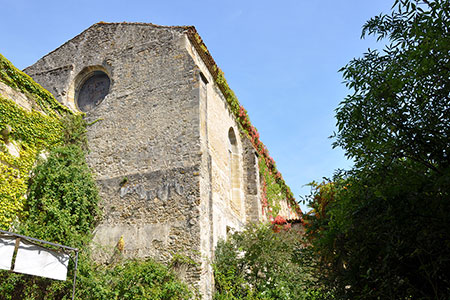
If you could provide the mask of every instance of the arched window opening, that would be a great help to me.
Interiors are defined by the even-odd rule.
[[[78,90],[77,88],[76,102],[78,109],[84,112],[87,112],[99,105],[104,99],[109,92],[110,86],[111,81],[107,74],[102,71],[97,70],[89,74],[84,81],[80,85]]]
[[[229,161],[230,171],[231,193],[231,205],[239,214],[241,210],[241,197],[239,163],[239,157],[237,141],[235,133],[233,128],[230,128],[228,133],[229,145]]]

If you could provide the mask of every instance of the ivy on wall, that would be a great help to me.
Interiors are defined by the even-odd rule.
[[[61,142],[62,134],[62,128],[60,120],[56,116],[44,115],[36,111],[29,112],[20,107],[11,100],[0,96],[0,131],[4,130],[8,127],[12,129],[8,137],[0,139],[0,227],[7,230],[16,215],[22,211],[30,173],[37,156],[42,150],[51,148]],[[17,148],[19,155],[17,157],[7,150],[7,146]]]
[[[284,199],[288,202],[289,207],[299,215],[301,215],[301,210],[290,189],[285,182],[281,174],[277,168],[274,160],[270,155],[268,149],[260,139],[258,131],[251,123],[248,113],[243,106],[241,106],[235,94],[226,81],[223,71],[218,68],[215,62],[201,38],[196,31],[194,27],[188,27],[187,35],[201,57],[205,63],[226,100],[232,113],[235,117],[241,132],[249,138],[252,144],[259,154],[259,160],[260,174],[263,180],[262,185],[262,203],[265,208],[270,218],[274,218],[280,211],[280,201]]]
[[[8,229],[13,221],[23,210],[29,177],[33,166],[39,153],[58,145],[62,141],[63,133],[60,117],[70,111],[57,102],[52,95],[37,84],[27,75],[16,68],[5,58],[0,53],[0,81],[13,88],[23,93],[32,101],[35,107],[45,112],[45,115],[35,110],[28,111],[18,106],[15,102],[0,95],[0,130],[3,134],[0,138],[0,228]],[[9,149],[15,148],[18,154],[14,155]]]
[[[51,93],[35,82],[30,76],[19,70],[10,62],[6,58],[0,54],[0,81],[13,88],[25,94],[35,101],[37,106],[48,115],[54,116],[57,115],[61,116],[67,113],[72,113],[69,109],[58,102]]]

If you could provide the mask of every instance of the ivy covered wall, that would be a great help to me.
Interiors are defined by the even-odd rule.
[[[16,217],[22,213],[26,199],[26,193],[31,171],[39,154],[44,153],[62,142],[63,134],[61,116],[72,113],[58,102],[51,94],[36,83],[27,75],[16,68],[4,57],[0,53],[0,85],[6,86],[25,96],[31,109],[20,106],[12,98],[3,88],[0,94],[0,215],[0,228],[8,230]]]

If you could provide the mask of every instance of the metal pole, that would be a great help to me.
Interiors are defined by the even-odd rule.
[[[14,236],[28,240],[42,243],[54,246],[60,248],[64,248],[69,250],[78,251],[78,250],[79,249],[66,246],[59,244],[46,241],[43,240],[30,237],[14,233],[8,231],[0,230],[0,233]]]
[[[76,251],[75,266],[74,272],[73,287],[72,300],[74,300],[75,295],[76,279],[77,272],[78,256],[78,250]]]

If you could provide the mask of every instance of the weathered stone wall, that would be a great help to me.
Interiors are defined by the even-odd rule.
[[[209,229],[212,234],[210,245],[213,248],[219,239],[226,238],[227,230],[241,230],[247,219],[246,208],[247,203],[246,194],[249,176],[247,177],[248,171],[244,166],[248,158],[244,150],[243,141],[248,142],[246,137],[241,137],[238,125],[234,117],[230,111],[227,103],[208,70],[193,46],[189,45],[188,49],[201,73],[199,77],[201,129],[202,152],[209,161],[204,163],[205,168],[200,179],[209,184],[205,184],[205,191],[201,197],[209,197],[210,207],[212,214]],[[236,149],[234,154],[238,157],[233,161],[238,164],[236,178],[238,182],[239,190],[238,202],[233,200],[232,163],[233,146],[230,144],[229,133],[230,128],[234,131],[236,139]],[[258,183],[253,183],[252,194],[257,195],[259,190]],[[258,180],[257,169],[253,169],[252,180]]]
[[[112,80],[110,91],[104,102],[86,115],[89,120],[102,120],[91,126],[89,132],[90,143],[97,149],[92,149],[89,159],[99,178],[124,175],[123,174],[187,166],[199,161],[198,102],[198,95],[193,94],[194,65],[182,46],[183,34],[176,29],[144,25],[128,24],[97,24],[43,58],[25,71],[44,87],[52,91],[61,91],[55,95],[60,102],[69,106],[74,106],[69,95],[78,74],[88,67],[98,66],[105,70]]]
[[[169,261],[174,253],[184,254],[201,262],[200,249],[199,207],[200,203],[199,184],[201,156],[200,150],[199,101],[196,67],[185,48],[185,39],[181,29],[161,27],[143,24],[96,24],[25,70],[41,85],[54,92],[58,100],[71,108],[75,108],[75,98],[80,76],[85,76],[91,71],[102,70],[111,78],[111,89],[103,101],[86,115],[88,122],[98,121],[89,127],[88,134],[90,149],[88,161],[96,175],[103,201],[102,206],[104,218],[96,229],[93,245],[98,261],[110,260],[115,245],[122,235],[125,242],[124,255],[130,257],[146,257],[151,256],[163,261]],[[191,282],[199,284],[200,271],[194,267],[188,272],[187,279]]]
[[[34,105],[34,103],[33,99],[30,99],[27,95],[12,88],[2,82],[0,82],[0,95],[5,98],[9,99],[16,103],[19,106],[29,112],[33,109],[34,109],[42,113],[42,110],[36,105]]]
[[[109,199],[104,201],[103,210],[104,217],[101,223],[96,229],[94,240],[94,254],[100,261],[107,262],[112,259],[117,241],[123,236],[125,243],[124,255],[128,257],[153,257],[164,262],[169,262],[174,254],[181,253],[190,257],[197,261],[201,260],[199,253],[199,239],[200,235],[198,223],[199,213],[199,170],[197,166],[186,168],[176,168],[145,173],[128,174],[126,179],[117,177],[109,179],[98,180],[102,199]],[[200,271],[194,265],[185,277],[189,282],[194,283],[199,281]]]
[[[295,209],[295,207],[293,208],[290,203],[289,203],[286,201],[280,201],[279,206],[280,204],[280,210],[278,214],[278,215],[282,216],[286,219],[291,219],[295,220],[299,219],[299,216]]]

